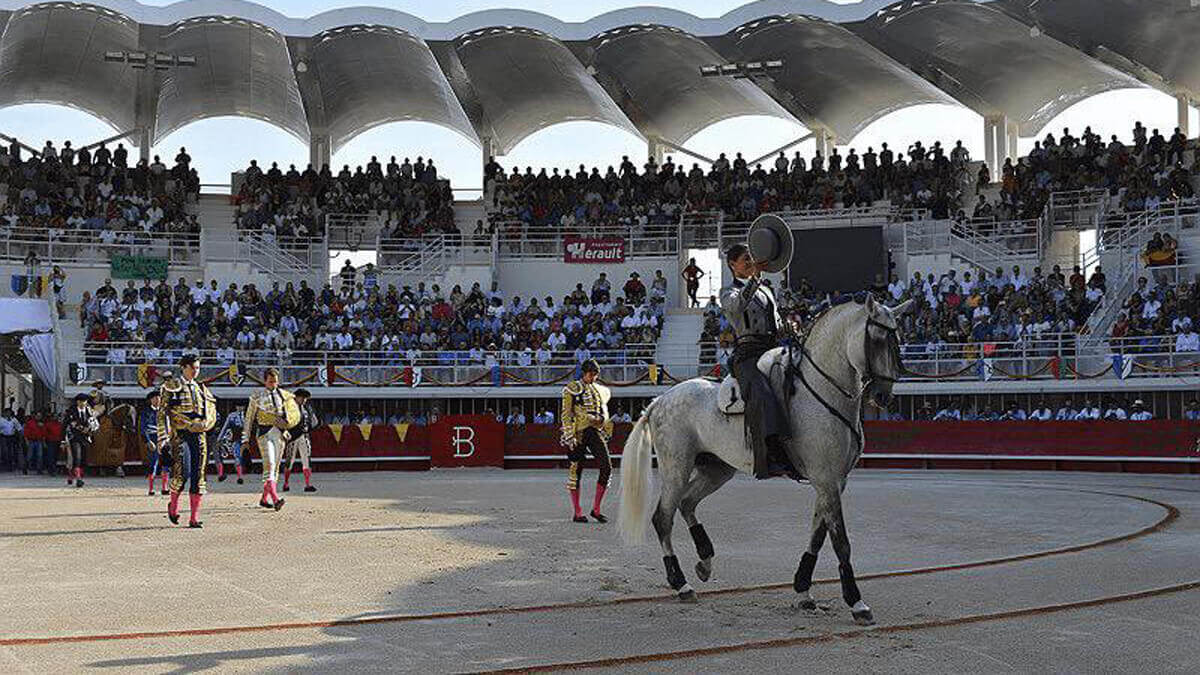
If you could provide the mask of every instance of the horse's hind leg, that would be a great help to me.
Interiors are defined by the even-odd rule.
[[[673,550],[671,539],[674,517],[685,488],[681,482],[666,481],[664,476],[663,489],[651,521],[659,538],[668,583],[679,595],[680,601],[690,603],[697,602],[696,594],[687,581]]]
[[[854,620],[861,625],[870,625],[875,623],[871,609],[864,603],[856,581],[851,561],[851,548],[845,525],[841,502],[840,485],[824,483],[817,487],[817,513],[823,515],[825,523],[828,528],[829,536],[839,561],[839,574],[844,600],[851,609]]]
[[[680,503],[680,510],[689,528],[699,559],[696,565],[696,572],[701,581],[708,582],[712,571],[712,559],[715,553],[713,546],[702,524],[698,522],[695,513],[698,503],[724,485],[736,473],[736,469],[720,461],[706,464],[698,464],[694,475],[686,487]]]
[[[793,582],[793,587],[796,593],[801,594],[800,609],[816,609],[816,603],[810,592],[815,565],[827,534],[827,526],[819,510],[814,509],[809,546],[805,553],[801,557]]]

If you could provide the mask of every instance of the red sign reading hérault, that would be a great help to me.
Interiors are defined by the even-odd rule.
[[[594,264],[621,263],[625,261],[625,240],[621,238],[598,238],[564,237],[564,263],[587,263]]]

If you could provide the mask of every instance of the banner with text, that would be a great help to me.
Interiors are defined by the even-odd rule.
[[[166,280],[168,275],[168,260],[164,258],[157,258],[137,256],[113,255],[111,259],[111,276],[115,279],[139,279]]]
[[[564,262],[569,263],[596,264],[623,263],[625,259],[625,240],[621,238],[600,238],[566,237],[564,241]]]

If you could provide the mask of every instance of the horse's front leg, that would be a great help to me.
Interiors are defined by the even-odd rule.
[[[831,541],[839,561],[839,574],[844,600],[851,609],[855,622],[864,625],[871,625],[875,623],[871,610],[863,601],[855,577],[851,561],[851,548],[844,521],[839,485],[818,486],[818,513],[823,513]]]
[[[815,508],[813,513],[810,542],[808,548],[801,556],[798,567],[794,577],[793,588],[801,597],[799,606],[801,609],[812,610],[816,609],[817,605],[810,591],[814,571],[818,556],[827,535],[827,527],[821,511]]]

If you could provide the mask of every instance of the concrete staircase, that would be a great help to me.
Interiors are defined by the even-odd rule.
[[[704,325],[704,317],[701,309],[672,308],[667,311],[660,339],[656,349],[655,359],[658,364],[666,366],[677,378],[692,377],[699,364],[700,350],[698,342]]]

